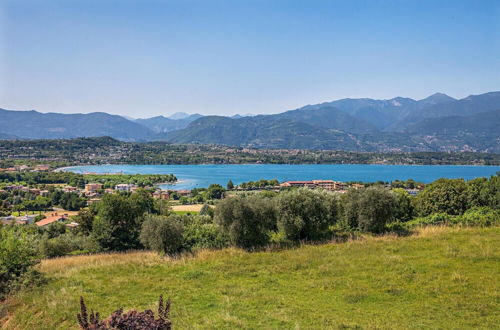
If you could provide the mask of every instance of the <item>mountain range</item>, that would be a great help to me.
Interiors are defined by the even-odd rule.
[[[380,100],[365,98],[339,100],[306,106],[276,114],[266,115],[205,116],[198,114],[177,113],[169,117],[163,116],[141,119],[135,119],[104,113],[75,114],[43,113],[35,111],[17,111],[0,109],[0,139],[27,139],[108,136],[127,141],[165,141],[175,143],[217,144],[266,148],[347,150],[360,151],[465,151],[500,152],[500,92],[492,92],[479,95],[473,95],[458,100],[441,93],[437,93],[421,100],[399,97],[388,100]]]

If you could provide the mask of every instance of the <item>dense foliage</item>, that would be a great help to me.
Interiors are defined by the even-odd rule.
[[[39,263],[39,256],[36,247],[34,235],[27,230],[14,226],[4,226],[0,225],[0,300],[9,292],[24,285],[29,285],[35,272],[32,268]]]
[[[82,188],[88,183],[102,183],[104,188],[111,188],[118,184],[123,183],[135,184],[141,187],[167,182],[173,182],[178,179],[172,174],[89,174],[81,174],[70,172],[61,171],[53,172],[40,172],[18,171],[16,172],[0,172],[0,184],[4,183],[6,184],[13,183],[30,185],[43,184],[67,184],[71,186]]]

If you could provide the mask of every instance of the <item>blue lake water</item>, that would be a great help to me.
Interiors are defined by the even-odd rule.
[[[355,164],[329,165],[318,165],[314,164],[300,165],[250,164],[252,165],[103,165],[70,167],[63,170],[79,173],[91,172],[96,173],[152,174],[175,174],[179,182],[173,185],[162,185],[161,187],[167,189],[188,189],[206,187],[213,182],[225,186],[230,178],[235,184],[263,179],[276,179],[280,181],[298,180],[329,179],[340,181],[360,181],[365,182],[402,180],[411,179],[422,182],[428,183],[440,178],[462,178],[469,180],[478,177],[488,177],[500,171],[500,166],[414,165],[377,165]]]

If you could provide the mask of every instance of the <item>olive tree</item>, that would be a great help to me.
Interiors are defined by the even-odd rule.
[[[140,235],[140,240],[143,245],[148,248],[163,254],[172,254],[180,251],[183,243],[183,236],[184,226],[182,221],[178,215],[163,216],[157,215],[147,214],[142,224]]]
[[[343,201],[344,220],[351,228],[369,232],[379,233],[384,231],[387,224],[395,220],[398,208],[397,198],[394,193],[382,187],[371,187],[362,189],[352,189],[344,196]]]
[[[217,206],[215,210],[215,220],[229,238],[231,243],[236,246],[247,249],[263,246],[269,242],[269,231],[275,228],[276,216],[274,201],[271,199],[256,195],[247,197],[233,197],[222,200]]]
[[[320,190],[312,190],[305,188],[294,190],[281,193],[277,198],[277,205],[278,219],[277,224],[280,231],[284,233],[286,238],[292,240],[316,240],[324,238],[329,226],[337,221],[338,205],[338,201],[335,195],[326,191]]]

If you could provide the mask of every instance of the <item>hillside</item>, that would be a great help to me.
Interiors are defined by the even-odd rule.
[[[352,133],[359,133],[374,132],[378,130],[374,125],[362,119],[350,115],[332,106],[327,106],[316,109],[297,109],[274,115],[269,115],[261,119],[274,120],[288,120],[300,123],[304,123],[310,125],[318,127],[337,130]]]
[[[205,116],[191,123],[186,129],[170,133],[164,136],[167,141],[177,143],[188,143],[217,144],[237,146],[247,146],[261,148],[319,149],[364,150],[364,146],[359,144],[359,140],[344,132],[330,130],[305,123],[269,116],[245,117],[237,119],[217,116]]]
[[[465,328],[496,328],[500,320],[498,313],[498,279],[500,275],[499,228],[456,228],[428,227],[419,231],[418,235],[403,238],[389,237],[367,238],[363,240],[345,243],[308,246],[277,252],[248,253],[233,249],[200,252],[197,256],[173,260],[163,259],[149,252],[71,257],[44,261],[39,269],[51,279],[46,286],[7,302],[3,307],[3,328],[8,329],[75,329],[79,295],[84,295],[88,306],[106,316],[119,307],[140,309],[154,308],[159,294],[164,293],[172,299],[172,320],[176,329],[206,328],[223,329],[238,328],[376,328],[380,329]]]
[[[156,133],[163,133],[171,131],[178,130],[182,129],[188,126],[188,124],[197,119],[204,116],[197,114],[190,115],[182,113],[177,113],[170,117],[158,116],[145,119],[136,119],[135,122],[144,126],[150,129]]]
[[[420,137],[435,148],[440,148],[447,147],[449,151],[457,151],[454,147],[458,145],[459,143],[473,150],[480,148],[487,152],[500,153],[500,137],[499,133],[500,121],[500,110],[495,111],[483,112],[469,116],[450,116],[439,118],[429,118],[408,127],[406,132]]]
[[[143,140],[151,137],[152,133],[148,128],[128,120],[120,116],[99,112],[84,114],[41,113],[36,111],[16,111],[0,109],[0,120],[1,124],[0,133],[7,135],[14,135],[20,138],[30,139],[45,138],[65,138],[109,136],[124,140]]]
[[[428,118],[436,118],[452,116],[468,116],[477,114],[483,112],[495,111],[500,109],[500,92],[492,92],[479,95],[471,95],[463,99],[450,102],[435,104],[411,113],[401,120],[395,123],[391,127],[392,130],[400,131],[410,126],[418,123]]]

